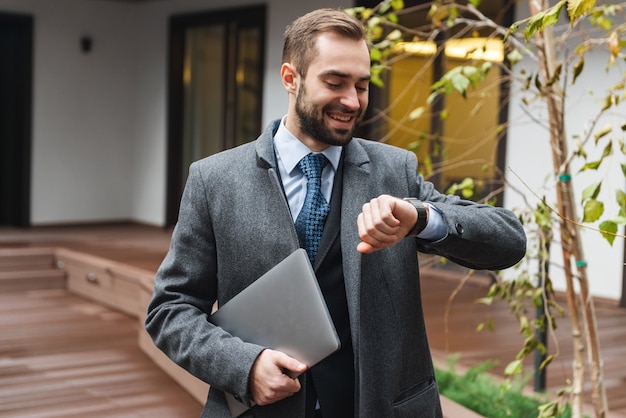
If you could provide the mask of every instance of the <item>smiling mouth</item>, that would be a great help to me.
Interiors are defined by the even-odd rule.
[[[330,113],[328,113],[328,116],[332,119],[337,121],[346,123],[351,121],[354,117],[355,116],[349,115],[341,115]]]

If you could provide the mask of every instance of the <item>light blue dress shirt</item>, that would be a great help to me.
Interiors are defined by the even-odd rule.
[[[299,214],[305,200],[307,179],[298,167],[298,162],[312,151],[286,129],[284,124],[285,118],[283,118],[274,137],[274,144],[277,156],[277,162],[280,175],[294,222]],[[334,178],[341,158],[342,146],[329,146],[320,153],[325,155],[329,161],[322,173],[322,183],[321,188],[324,196],[329,204],[331,199]],[[418,238],[431,241],[436,241],[443,238],[448,234],[441,214],[434,206],[430,205],[428,224],[422,232],[418,234]]]

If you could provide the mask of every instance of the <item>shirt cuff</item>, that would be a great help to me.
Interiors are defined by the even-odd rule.
[[[424,201],[424,204],[429,206],[428,222],[426,226],[416,237],[420,239],[435,242],[433,241],[438,241],[446,237],[447,233],[447,229],[440,211],[432,205]]]

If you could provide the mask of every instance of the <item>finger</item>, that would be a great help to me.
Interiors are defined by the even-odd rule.
[[[390,208],[388,208],[386,203],[381,204],[380,200],[375,199],[364,205],[363,210],[362,226],[359,232],[361,239],[375,247],[381,247],[396,241],[396,237],[399,227],[399,221],[393,215]]]
[[[377,230],[373,217],[372,206],[369,202],[363,205],[362,211],[357,218],[357,227],[359,236],[362,241],[363,245],[356,248],[361,252],[370,252],[384,247],[385,234],[384,234]]]
[[[367,243],[362,241],[357,246],[357,251],[361,253],[366,254],[371,253],[377,250],[377,248],[376,248],[371,245]]]
[[[259,405],[267,405],[276,402],[294,394],[302,388],[297,378],[292,378],[284,372],[290,373],[299,374],[307,370],[307,366],[283,353],[282,352],[266,349],[259,356],[253,367],[251,374],[251,382],[250,386],[253,400]]]
[[[393,234],[397,229],[400,223],[400,222],[396,217],[394,213],[395,203],[395,199],[390,196],[382,195],[377,198],[372,200],[372,211],[376,216],[377,221],[378,219],[377,227],[379,230],[387,234]]]

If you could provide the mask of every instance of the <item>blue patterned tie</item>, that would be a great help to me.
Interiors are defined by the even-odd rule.
[[[304,203],[295,223],[296,230],[302,247],[307,251],[311,263],[314,262],[319,244],[322,234],[325,220],[330,208],[321,191],[321,178],[322,170],[328,162],[327,158],[323,155],[310,153],[299,162],[299,166],[304,175],[307,179],[307,190]]]

